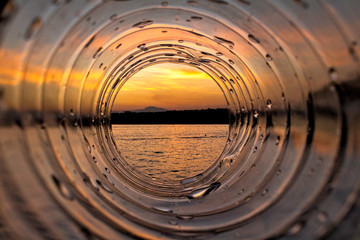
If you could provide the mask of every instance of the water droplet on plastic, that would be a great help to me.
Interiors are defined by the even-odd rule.
[[[258,148],[255,146],[253,150],[253,153],[257,153],[256,152]]]
[[[332,81],[336,81],[338,79],[338,75],[336,70],[334,69],[336,68],[330,68],[329,71],[329,76]]]
[[[110,16],[110,20],[115,20],[117,18],[117,14],[114,14]]]
[[[221,184],[219,182],[215,182],[206,187],[204,187],[194,191],[187,196],[190,199],[199,199],[204,197],[208,195],[217,189]]]
[[[317,218],[320,222],[324,223],[328,221],[328,215],[324,212],[319,212],[317,216]]]
[[[160,4],[164,7],[168,6],[168,2],[163,2]]]
[[[223,164],[223,160],[221,160],[220,162],[219,160],[218,168],[221,168]]]
[[[170,209],[165,207],[160,206],[158,207],[151,207],[154,209],[161,212],[166,213],[171,213],[174,211]]]
[[[83,47],[86,48],[89,46],[90,46],[90,45],[93,41],[95,39],[96,35],[95,35],[86,43],[87,44]]]
[[[272,55],[266,54],[266,60],[268,61],[272,61],[273,60],[271,56]]]
[[[235,45],[234,44],[232,41],[222,38],[223,37],[214,36],[215,39],[223,43],[227,43],[231,45]]]
[[[256,43],[260,43],[260,41],[255,37],[251,34],[249,34],[248,37],[251,42]]]
[[[108,186],[104,184],[99,180],[97,179],[96,181],[97,185],[101,187],[106,191],[110,193],[114,193],[113,192]]]
[[[255,110],[253,114],[254,118],[258,118],[258,114],[259,115],[257,110]]]
[[[233,159],[231,158],[226,158],[224,159],[225,165],[225,167],[228,168],[232,165],[233,161]]]
[[[263,196],[265,196],[268,192],[269,190],[268,189],[264,189],[262,193],[260,194]]]
[[[153,21],[151,20],[144,20],[146,21],[142,21],[135,24],[132,26],[135,27],[142,28],[149,25],[153,24]]]
[[[74,197],[71,192],[68,188],[67,186],[66,186],[62,183],[53,175],[51,175],[52,179],[60,192],[64,197],[70,200],[73,200],[74,198]]]
[[[42,24],[42,22],[41,18],[38,17],[34,19],[30,25],[25,33],[25,39],[27,40],[31,38],[40,28]]]
[[[202,20],[202,17],[198,16],[192,16],[191,19],[194,20]]]
[[[229,3],[223,0],[209,0],[207,1],[213,2],[218,4],[222,4],[226,5]]]
[[[177,218],[184,220],[190,220],[194,218],[192,215],[178,215]]]
[[[230,58],[229,61],[228,59],[229,63],[233,65],[234,63]]]
[[[202,176],[202,174],[199,174],[191,178],[181,180],[180,183],[183,184],[187,184],[192,183],[194,182]]]
[[[102,49],[104,48],[100,47],[94,54],[93,57],[94,59],[98,57],[102,54]]]
[[[276,174],[276,175],[280,175],[282,171],[281,169],[278,169],[277,173]]]
[[[294,2],[305,9],[307,9],[309,7],[308,3],[303,0],[294,0]]]
[[[251,2],[246,0],[238,0],[238,2],[239,2],[246,5],[251,5]]]
[[[107,179],[110,184],[114,186],[115,184],[112,179],[105,174],[103,174],[106,179]]]
[[[178,225],[178,222],[174,220],[171,220],[167,222],[171,225]]]
[[[288,230],[288,235],[295,235],[299,233],[302,229],[304,226],[304,222],[300,222],[295,224]]]
[[[280,136],[277,136],[276,138],[275,145],[279,145],[280,141]]]
[[[92,179],[88,179],[90,178],[86,175],[85,175],[83,180],[85,181],[83,182],[90,182],[93,187],[98,191],[99,189],[98,185],[96,181],[97,180]]]
[[[141,44],[137,47],[140,49],[144,51],[146,48],[146,44]]]
[[[270,99],[268,99],[266,103],[267,107],[267,109],[271,109],[272,107],[272,103]]]
[[[283,101],[285,101],[285,97],[284,93],[281,94],[282,100]]]

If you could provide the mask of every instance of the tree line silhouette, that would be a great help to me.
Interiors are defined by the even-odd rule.
[[[160,112],[136,112],[126,111],[121,113],[115,112],[111,114],[111,123],[114,124],[229,124],[229,114],[228,109],[224,108],[210,109],[192,110],[175,110]]]

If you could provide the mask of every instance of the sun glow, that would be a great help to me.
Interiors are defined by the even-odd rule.
[[[179,64],[166,63],[153,66],[140,71],[128,80],[121,89],[115,101],[113,111],[125,111],[137,109],[141,109],[147,106],[154,106],[168,109],[169,110],[191,109],[214,108],[226,108],[226,103],[223,95],[220,89],[212,78],[204,72],[195,68]]]

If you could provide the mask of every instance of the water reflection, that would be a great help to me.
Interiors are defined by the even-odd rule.
[[[179,180],[197,175],[207,169],[220,155],[226,142],[228,134],[228,124],[218,125],[116,125],[112,124],[112,129],[114,138],[121,153],[133,167],[135,170],[160,180]]]

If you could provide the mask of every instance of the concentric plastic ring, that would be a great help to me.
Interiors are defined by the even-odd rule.
[[[153,0],[93,1],[25,1],[8,1],[2,12],[0,32],[0,239],[56,239],[279,239],[359,238],[360,138],[359,118],[360,72],[359,55],[360,29],[359,18],[360,4],[356,1],[265,1],[235,0],[157,1]],[[230,115],[229,137],[223,152],[213,165],[200,174],[178,181],[163,181],[140,174],[118,152],[111,130],[110,113],[117,94],[128,79],[137,72],[159,63],[183,64],[197,68],[208,74],[219,86],[228,104]]]

